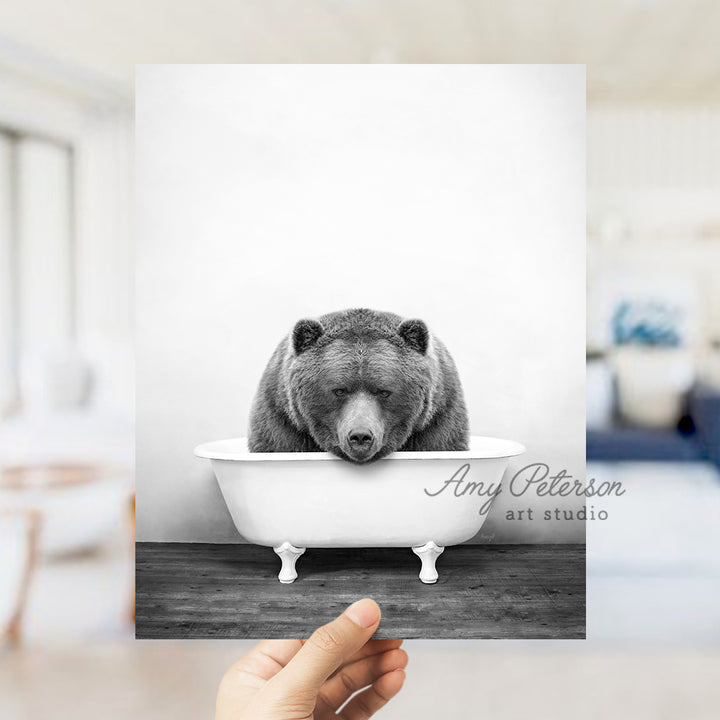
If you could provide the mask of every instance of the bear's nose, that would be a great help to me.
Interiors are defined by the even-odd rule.
[[[371,445],[374,439],[373,434],[367,428],[358,428],[350,431],[348,435],[348,440],[351,446],[362,447]]]

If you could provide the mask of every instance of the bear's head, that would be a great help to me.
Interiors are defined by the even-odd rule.
[[[375,460],[401,448],[426,415],[433,381],[433,363],[429,346],[431,341],[427,326],[420,320],[404,320],[393,314],[361,309],[332,314],[321,318],[300,320],[295,326],[289,340],[291,356],[288,379],[288,398],[295,421],[310,434],[320,448],[357,463]]]

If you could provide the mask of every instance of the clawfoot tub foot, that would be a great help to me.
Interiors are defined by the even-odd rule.
[[[435,565],[437,557],[443,553],[445,547],[440,547],[434,541],[430,541],[421,546],[412,547],[414,553],[421,559],[421,569],[419,577],[422,582],[428,584],[432,584],[436,582],[438,578],[438,574]]]
[[[298,558],[305,552],[305,548],[298,548],[286,541],[279,546],[274,548],[275,553],[279,556],[282,562],[282,566],[277,579],[284,584],[291,584],[297,577],[297,573],[295,568],[295,564]]]

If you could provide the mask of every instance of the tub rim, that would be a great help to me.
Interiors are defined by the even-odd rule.
[[[274,461],[335,461],[346,463],[343,459],[329,452],[270,452],[252,453],[247,450],[247,437],[239,437],[203,443],[195,447],[194,454],[198,457],[211,460],[225,460],[245,462]],[[504,458],[517,456],[526,452],[525,446],[515,441],[486,436],[470,436],[470,451],[401,451],[393,453],[377,461],[382,462],[396,460],[440,460],[483,459]]]

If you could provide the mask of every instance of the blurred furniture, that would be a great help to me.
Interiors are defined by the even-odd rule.
[[[90,365],[76,348],[71,347],[59,347],[36,354],[23,357],[20,369],[20,395],[22,399],[22,406],[25,413],[34,415],[71,410],[87,406],[90,400],[93,382],[93,373]]]
[[[702,370],[702,381],[711,386],[720,389],[720,339],[714,339],[710,344],[704,359]]]
[[[695,371],[692,353],[687,348],[634,345],[628,344],[615,349],[613,353],[613,364],[617,383],[618,411],[625,421],[634,425],[647,428],[666,428],[674,426],[681,416],[685,397],[693,383]]]
[[[692,386],[695,378],[695,364],[692,352],[688,344],[689,334],[687,319],[690,314],[690,306],[666,299],[664,287],[658,287],[642,298],[628,294],[618,302],[612,317],[613,340],[612,361],[617,387],[618,412],[625,422],[642,427],[665,428],[674,426],[681,417],[685,396]]]
[[[715,388],[704,384],[698,386],[691,394],[689,400],[690,412],[694,420],[699,443],[704,450],[707,457],[720,467],[720,388]]]
[[[702,451],[694,435],[686,436],[673,429],[648,429],[618,426],[602,430],[587,429],[586,451],[587,461],[699,461],[704,459]]]
[[[92,362],[74,347],[57,347],[42,352],[28,353],[21,358],[19,412],[0,419],[0,456],[3,466],[72,465],[120,465],[131,471],[134,467],[134,413],[131,399],[121,400],[109,389],[119,385],[127,398],[133,398],[133,383],[125,377],[130,361],[119,351],[106,353],[105,359],[99,353]]]
[[[0,510],[0,649],[6,642],[11,646],[18,646],[21,641],[22,621],[28,598],[33,574],[37,566],[40,519],[39,514],[31,510],[23,511]]]
[[[126,520],[127,499],[131,490],[134,461],[134,432],[132,420],[107,404],[100,406],[90,404],[96,392],[95,373],[81,354],[72,348],[61,348],[23,358],[21,377],[21,412],[3,419],[0,426],[0,507],[36,510],[42,514],[44,522],[40,550],[43,555],[66,554],[98,545],[113,527]]]
[[[58,464],[21,465],[5,467],[0,470],[0,507],[21,512],[33,511],[41,515],[43,520],[43,533],[39,545],[40,554],[47,556],[61,555],[88,549],[98,545],[124,521],[130,486],[129,479],[125,471],[113,467],[93,464]]]
[[[672,428],[640,428],[627,426],[618,421],[607,429],[588,429],[586,452],[588,461],[712,461],[720,467],[720,391],[705,385],[695,385],[687,396],[688,415],[680,425]]]
[[[3,419],[0,423],[0,456],[2,464],[17,466],[93,464],[118,466],[128,471],[134,470],[134,428],[132,422],[117,415],[86,409],[77,409],[36,414],[26,413]]]
[[[589,429],[605,428],[611,426],[614,409],[615,396],[612,372],[606,357],[600,353],[586,355],[586,386],[587,390],[586,403],[586,424]]]
[[[128,507],[133,487],[134,459],[134,417],[130,359],[110,348],[104,358],[98,347],[90,358],[72,348],[60,348],[22,357],[18,411],[0,421],[0,508],[12,508],[17,512],[34,512],[42,518],[42,532],[37,542],[38,565],[31,602],[25,614],[24,636],[33,639],[93,637],[100,627],[127,632],[132,564],[129,544]],[[0,572],[0,587],[5,578]]]

